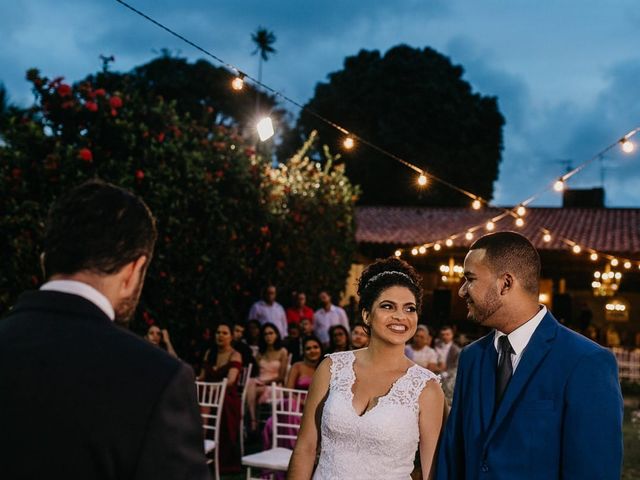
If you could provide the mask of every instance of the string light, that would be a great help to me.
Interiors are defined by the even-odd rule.
[[[421,174],[418,179],[418,184],[423,187],[427,185],[428,180],[426,175],[425,174]]]
[[[435,251],[440,251],[441,249],[441,245],[438,243],[436,243],[433,247]]]
[[[485,228],[489,231],[493,231],[495,228],[495,223],[492,221],[490,221],[486,223]]]
[[[517,215],[521,217],[525,215],[526,213],[526,209],[524,206],[520,205],[517,209],[516,211]]]
[[[479,199],[475,199],[472,203],[472,208],[475,210],[479,210],[481,207],[481,202]]]
[[[624,264],[624,268],[626,269],[630,269],[632,265],[630,261],[626,261]]]
[[[465,235],[465,239],[469,241],[473,239],[474,236],[472,232],[471,231],[467,231]]]
[[[451,247],[453,244],[453,240],[450,238],[445,241],[445,245],[448,247]]]
[[[597,261],[598,259],[598,254],[595,252],[593,252],[592,254],[591,252],[590,259],[593,261]]]
[[[418,254],[418,250],[417,248],[413,248],[411,251],[411,254],[415,256],[416,255]]]
[[[420,254],[425,254],[427,250],[425,246],[420,246],[419,249],[418,248]]]
[[[243,90],[244,84],[244,80],[245,74],[241,73],[240,73],[232,80],[231,85],[233,90],[238,91],[239,91]]]
[[[350,150],[355,146],[355,142],[353,138],[350,136],[348,136],[344,139],[343,144],[344,148],[348,150]]]
[[[395,251],[394,254],[396,257],[400,257],[402,253],[402,251],[398,249],[398,250]]]
[[[549,233],[545,233],[543,236],[543,241],[547,243],[549,243],[550,242],[552,238],[550,234]]]
[[[560,192],[564,191],[565,187],[565,182],[561,179],[560,179],[555,182],[553,187],[555,191]]]
[[[524,222],[523,218],[519,217],[518,217],[515,222],[515,223],[517,227],[522,227],[524,224]]]
[[[626,138],[624,138],[620,141],[623,152],[628,153],[632,153],[635,149],[635,144],[631,141]]]
[[[257,129],[259,137],[261,141],[265,141],[272,137],[275,133],[272,122],[271,118],[267,116],[261,119],[257,124]]]
[[[618,266],[619,262],[617,258],[612,258],[610,262],[611,266],[615,267]]]
[[[575,244],[572,248],[572,249],[575,254],[579,254],[580,253],[582,249],[581,248],[578,244]]]

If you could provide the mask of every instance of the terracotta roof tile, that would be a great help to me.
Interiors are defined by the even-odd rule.
[[[640,209],[630,208],[533,208],[528,208],[524,217],[525,225],[521,228],[515,226],[513,217],[507,217],[496,223],[496,231],[507,230],[519,231],[530,239],[537,248],[543,250],[567,250],[567,244],[558,238],[564,237],[574,241],[584,247],[610,253],[640,253]],[[409,246],[445,240],[452,235],[463,233],[472,226],[483,225],[491,218],[500,214],[503,210],[495,209],[485,209],[478,211],[467,208],[391,207],[372,207],[364,206],[357,208],[356,215],[357,229],[356,238],[359,243],[376,243]],[[543,242],[541,228],[549,229],[553,238],[549,243]],[[468,246],[469,242],[463,235],[453,241],[455,246]],[[475,238],[487,231],[483,227],[475,233]]]

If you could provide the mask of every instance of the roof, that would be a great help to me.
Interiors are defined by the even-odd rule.
[[[520,229],[514,223],[514,218],[509,216],[495,223],[495,231],[510,230],[517,231],[528,237],[538,250],[567,250],[567,243],[563,238],[576,242],[583,248],[612,253],[640,253],[640,208],[528,208],[524,217],[525,223]],[[355,237],[359,243],[390,244],[402,247],[441,242],[457,234],[453,246],[467,247],[472,241],[466,240],[464,234],[470,227],[477,227],[475,238],[486,232],[483,226],[490,219],[501,214],[505,210],[494,208],[486,208],[478,211],[467,208],[399,207],[387,207],[361,206],[356,209],[357,232]],[[548,229],[553,238],[550,242],[544,242],[542,229]]]

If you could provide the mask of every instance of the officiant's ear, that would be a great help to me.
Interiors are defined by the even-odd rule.
[[[503,295],[513,288],[514,284],[514,280],[513,276],[509,273],[507,272],[502,275],[502,285],[500,289],[500,294]]]

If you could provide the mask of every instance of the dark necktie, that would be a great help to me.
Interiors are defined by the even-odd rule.
[[[497,408],[501,401],[507,386],[513,374],[513,368],[511,358],[511,354],[514,352],[507,335],[499,336],[498,343],[498,349],[499,357],[496,375],[496,400],[495,404]]]

